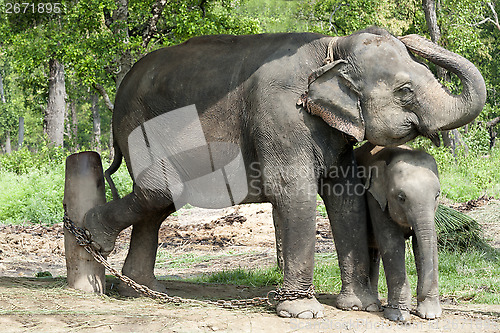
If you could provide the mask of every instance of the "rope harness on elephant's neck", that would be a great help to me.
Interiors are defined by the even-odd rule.
[[[327,50],[327,56],[324,60],[324,63],[325,65],[331,63],[335,61],[334,54],[333,50],[334,46],[340,38],[341,37],[332,37],[328,45]]]
[[[274,307],[280,302],[287,300],[293,300],[305,298],[312,298],[316,295],[312,284],[307,290],[295,290],[282,288],[278,288],[267,293],[266,297],[257,297],[249,299],[218,300],[214,301],[210,300],[203,300],[187,299],[175,296],[171,296],[166,293],[153,290],[146,286],[138,283],[113,268],[102,254],[96,251],[91,245],[91,234],[86,230],[77,226],[69,217],[67,211],[65,204],[63,222],[64,226],[76,239],[77,243],[85,249],[96,261],[104,266],[114,276],[137,292],[151,298],[167,303],[179,304],[183,303],[188,304],[206,305],[208,304],[230,309],[254,307],[255,306],[269,306]]]

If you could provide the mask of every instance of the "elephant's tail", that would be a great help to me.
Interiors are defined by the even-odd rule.
[[[113,146],[114,146],[114,150],[115,152],[113,161],[109,168],[104,172],[104,176],[110,187],[112,194],[113,200],[121,199],[120,198],[120,197],[117,190],[113,180],[112,181],[111,175],[117,171],[120,166],[122,161],[123,155],[119,147],[115,142]]]

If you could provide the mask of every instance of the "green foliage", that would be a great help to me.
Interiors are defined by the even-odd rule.
[[[24,147],[7,155],[0,155],[0,171],[10,172],[19,175],[23,175],[35,170],[46,171],[55,169],[63,165],[68,154],[68,153],[61,148],[43,145],[37,152],[31,152],[28,148]]]
[[[314,1],[304,1],[298,14],[300,19],[307,21],[308,26],[308,30],[329,34],[340,35],[347,35],[370,26],[375,25],[386,28],[393,33],[399,35],[418,32],[425,26],[425,19],[423,13],[420,8],[420,2],[416,0],[407,1],[403,7],[398,0],[360,0],[348,1],[322,0]]]
[[[476,220],[464,214],[443,205],[439,205],[435,215],[436,229],[439,249],[458,253],[463,252],[467,252],[471,250],[488,251],[490,252],[494,250],[487,242],[484,237],[482,229]]]
[[[299,19],[298,14],[301,5],[301,1],[275,0],[241,0],[234,10],[240,15],[250,17],[255,20],[263,31],[269,33],[286,32],[307,31],[307,21]]]
[[[7,171],[0,171],[0,184],[2,184],[2,191],[0,191],[0,223],[40,223],[50,225],[56,223],[61,222],[63,217],[62,206],[64,183],[64,172],[61,164],[53,170],[43,170],[33,169],[29,173],[19,174]]]
[[[26,147],[7,155],[0,155],[0,184],[2,184],[2,191],[0,191],[0,223],[41,223],[50,225],[62,221],[63,212],[62,203],[64,194],[65,162],[68,153],[60,148],[43,146],[38,152],[31,152]],[[112,177],[119,192],[123,196],[131,192],[132,188],[132,181],[124,163]],[[106,197],[109,202],[113,198],[108,184],[106,184]]]
[[[470,126],[469,131],[463,134],[463,139],[469,148],[468,152],[461,148],[457,149],[455,155],[447,148],[443,147],[436,147],[431,144],[429,140],[421,138],[415,140],[410,144],[415,148],[423,149],[434,157],[437,163],[439,170],[442,196],[456,202],[462,202],[472,200],[485,195],[500,198],[500,174],[494,170],[500,170],[500,147],[495,147],[489,151],[489,141],[486,130],[480,126]]]

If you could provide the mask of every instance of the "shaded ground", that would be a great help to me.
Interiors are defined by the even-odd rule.
[[[300,320],[278,318],[271,309],[233,310],[218,309],[212,306],[195,306],[162,304],[146,299],[123,299],[113,292],[116,281],[108,279],[109,296],[89,295],[67,289],[64,278],[33,279],[35,273],[47,271],[54,277],[65,276],[64,248],[61,225],[50,227],[29,224],[28,226],[0,226],[0,324],[3,331],[142,331],[189,332],[236,331],[256,332],[325,331],[373,332],[381,331],[428,332],[450,331],[471,332],[500,332],[500,305],[453,305],[444,303],[444,317],[437,321],[423,321],[414,315],[407,326],[398,325],[383,319],[381,313],[343,312],[333,307],[335,295],[320,295],[319,300],[326,305],[325,319],[319,320]],[[156,274],[167,278],[191,276],[238,267],[259,268],[275,265],[274,238],[270,205],[265,204],[239,206],[218,210],[188,209],[168,218],[161,228],[159,253]],[[171,295],[189,298],[244,298],[265,295],[270,288],[253,288],[237,286],[197,284],[178,281],[165,281]],[[483,200],[471,209],[465,210],[482,224],[495,247],[500,247],[499,201]],[[333,248],[328,221],[318,215],[316,252],[332,252]],[[126,254],[130,230],[125,230],[120,236],[110,260],[115,267],[120,267]]]

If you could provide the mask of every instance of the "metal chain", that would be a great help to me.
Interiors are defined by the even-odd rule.
[[[401,305],[393,305],[388,303],[388,304],[382,307],[392,309],[398,310],[411,312],[410,311],[412,310],[409,307]]]
[[[281,288],[268,292],[267,297],[257,297],[249,299],[218,300],[214,301],[208,300],[203,300],[187,299],[176,296],[169,296],[167,293],[155,291],[144,285],[139,284],[130,278],[122,274],[110,265],[108,261],[98,252],[91,246],[91,236],[88,231],[75,225],[68,216],[66,206],[64,206],[64,216],[63,218],[64,226],[71,234],[75,236],[77,243],[85,249],[97,262],[101,264],[113,275],[133,289],[137,292],[154,299],[160,300],[161,302],[178,304],[183,303],[196,304],[200,305],[209,304],[231,309],[252,307],[257,306],[276,306],[279,302],[287,300],[293,300],[301,298],[313,298],[315,294],[314,287],[311,285],[306,291],[300,290],[294,290]]]

